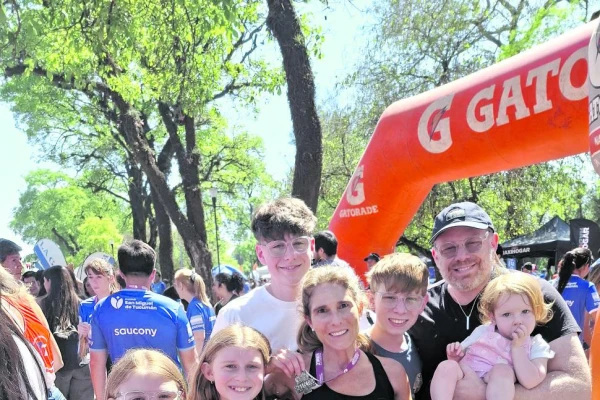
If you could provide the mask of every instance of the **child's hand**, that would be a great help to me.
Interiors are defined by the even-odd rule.
[[[520,324],[512,334],[512,347],[514,348],[518,347],[522,347],[525,343],[529,335],[527,333],[524,325]]]
[[[447,356],[448,360],[456,361],[457,362],[461,360],[464,356],[464,352],[460,343],[459,342],[455,342],[447,345]]]

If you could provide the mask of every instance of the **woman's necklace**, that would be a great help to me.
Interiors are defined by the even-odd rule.
[[[470,326],[470,318],[474,310],[475,305],[477,302],[478,297],[479,299],[479,293],[476,298],[473,301],[473,305],[471,309],[469,314],[466,314],[461,305],[457,303],[458,304],[461,311],[465,317],[466,319],[466,329],[469,330]]]

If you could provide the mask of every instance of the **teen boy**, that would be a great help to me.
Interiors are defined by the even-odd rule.
[[[238,323],[254,328],[267,337],[274,353],[282,349],[297,350],[296,339],[301,320],[296,299],[299,294],[302,279],[309,269],[314,248],[314,240],[311,235],[316,223],[316,217],[303,201],[295,198],[282,198],[260,206],[253,217],[251,227],[257,242],[255,250],[259,261],[267,267],[272,279],[270,283],[255,289],[247,294],[228,303],[219,313],[212,335],[231,324]]]
[[[394,359],[402,364],[408,376],[413,395],[418,392],[422,384],[421,368],[422,364],[419,355],[407,330],[414,325],[427,302],[427,290],[429,274],[427,267],[418,257],[404,253],[395,253],[383,257],[366,275],[369,284],[374,297],[376,313],[376,323],[365,333],[370,337],[374,353],[380,356]]]

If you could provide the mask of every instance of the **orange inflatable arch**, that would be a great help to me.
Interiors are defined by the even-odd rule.
[[[339,239],[338,254],[361,273],[367,270],[363,258],[371,252],[386,254],[393,252],[397,241],[434,184],[526,166],[588,151],[588,110],[587,65],[588,47],[595,23],[591,22],[554,40],[461,79],[417,96],[399,101],[388,107],[380,118],[370,141],[335,211],[329,227]]]
[[[386,254],[393,252],[397,241],[434,184],[516,168],[586,152],[590,149],[596,171],[600,172],[600,87],[589,86],[599,94],[588,102],[588,44],[592,64],[590,81],[600,81],[600,34],[589,44],[597,22],[591,22],[554,40],[459,80],[414,97],[396,102],[385,110],[333,216],[330,227],[339,240],[338,255],[347,261],[362,275],[366,268],[363,258],[371,252]],[[600,329],[596,328],[592,346],[593,398],[600,400]]]

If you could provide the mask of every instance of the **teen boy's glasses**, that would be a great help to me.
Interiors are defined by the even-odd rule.
[[[464,247],[468,253],[476,253],[480,251],[482,247],[484,240],[488,238],[490,232],[486,231],[485,235],[482,237],[473,237],[468,239],[462,244],[455,243],[451,242],[445,243],[439,246],[434,246],[438,251],[442,257],[447,258],[452,258],[456,256],[460,247],[464,245]]]
[[[289,245],[291,245],[295,253],[303,253],[307,251],[310,245],[311,238],[307,236],[301,236],[295,238],[288,242],[282,240],[278,240],[272,241],[266,244],[260,246],[266,247],[270,255],[277,258],[284,256],[286,252]]]
[[[122,393],[118,393],[116,397],[117,400],[183,400],[182,393],[181,391],[166,391],[152,392],[134,391]]]
[[[403,303],[404,307],[407,311],[420,311],[420,307],[422,306],[424,298],[421,296],[411,296],[403,297],[397,294],[392,293],[378,292],[374,292],[381,297],[381,304],[386,308],[392,309],[396,307],[400,301]]]

